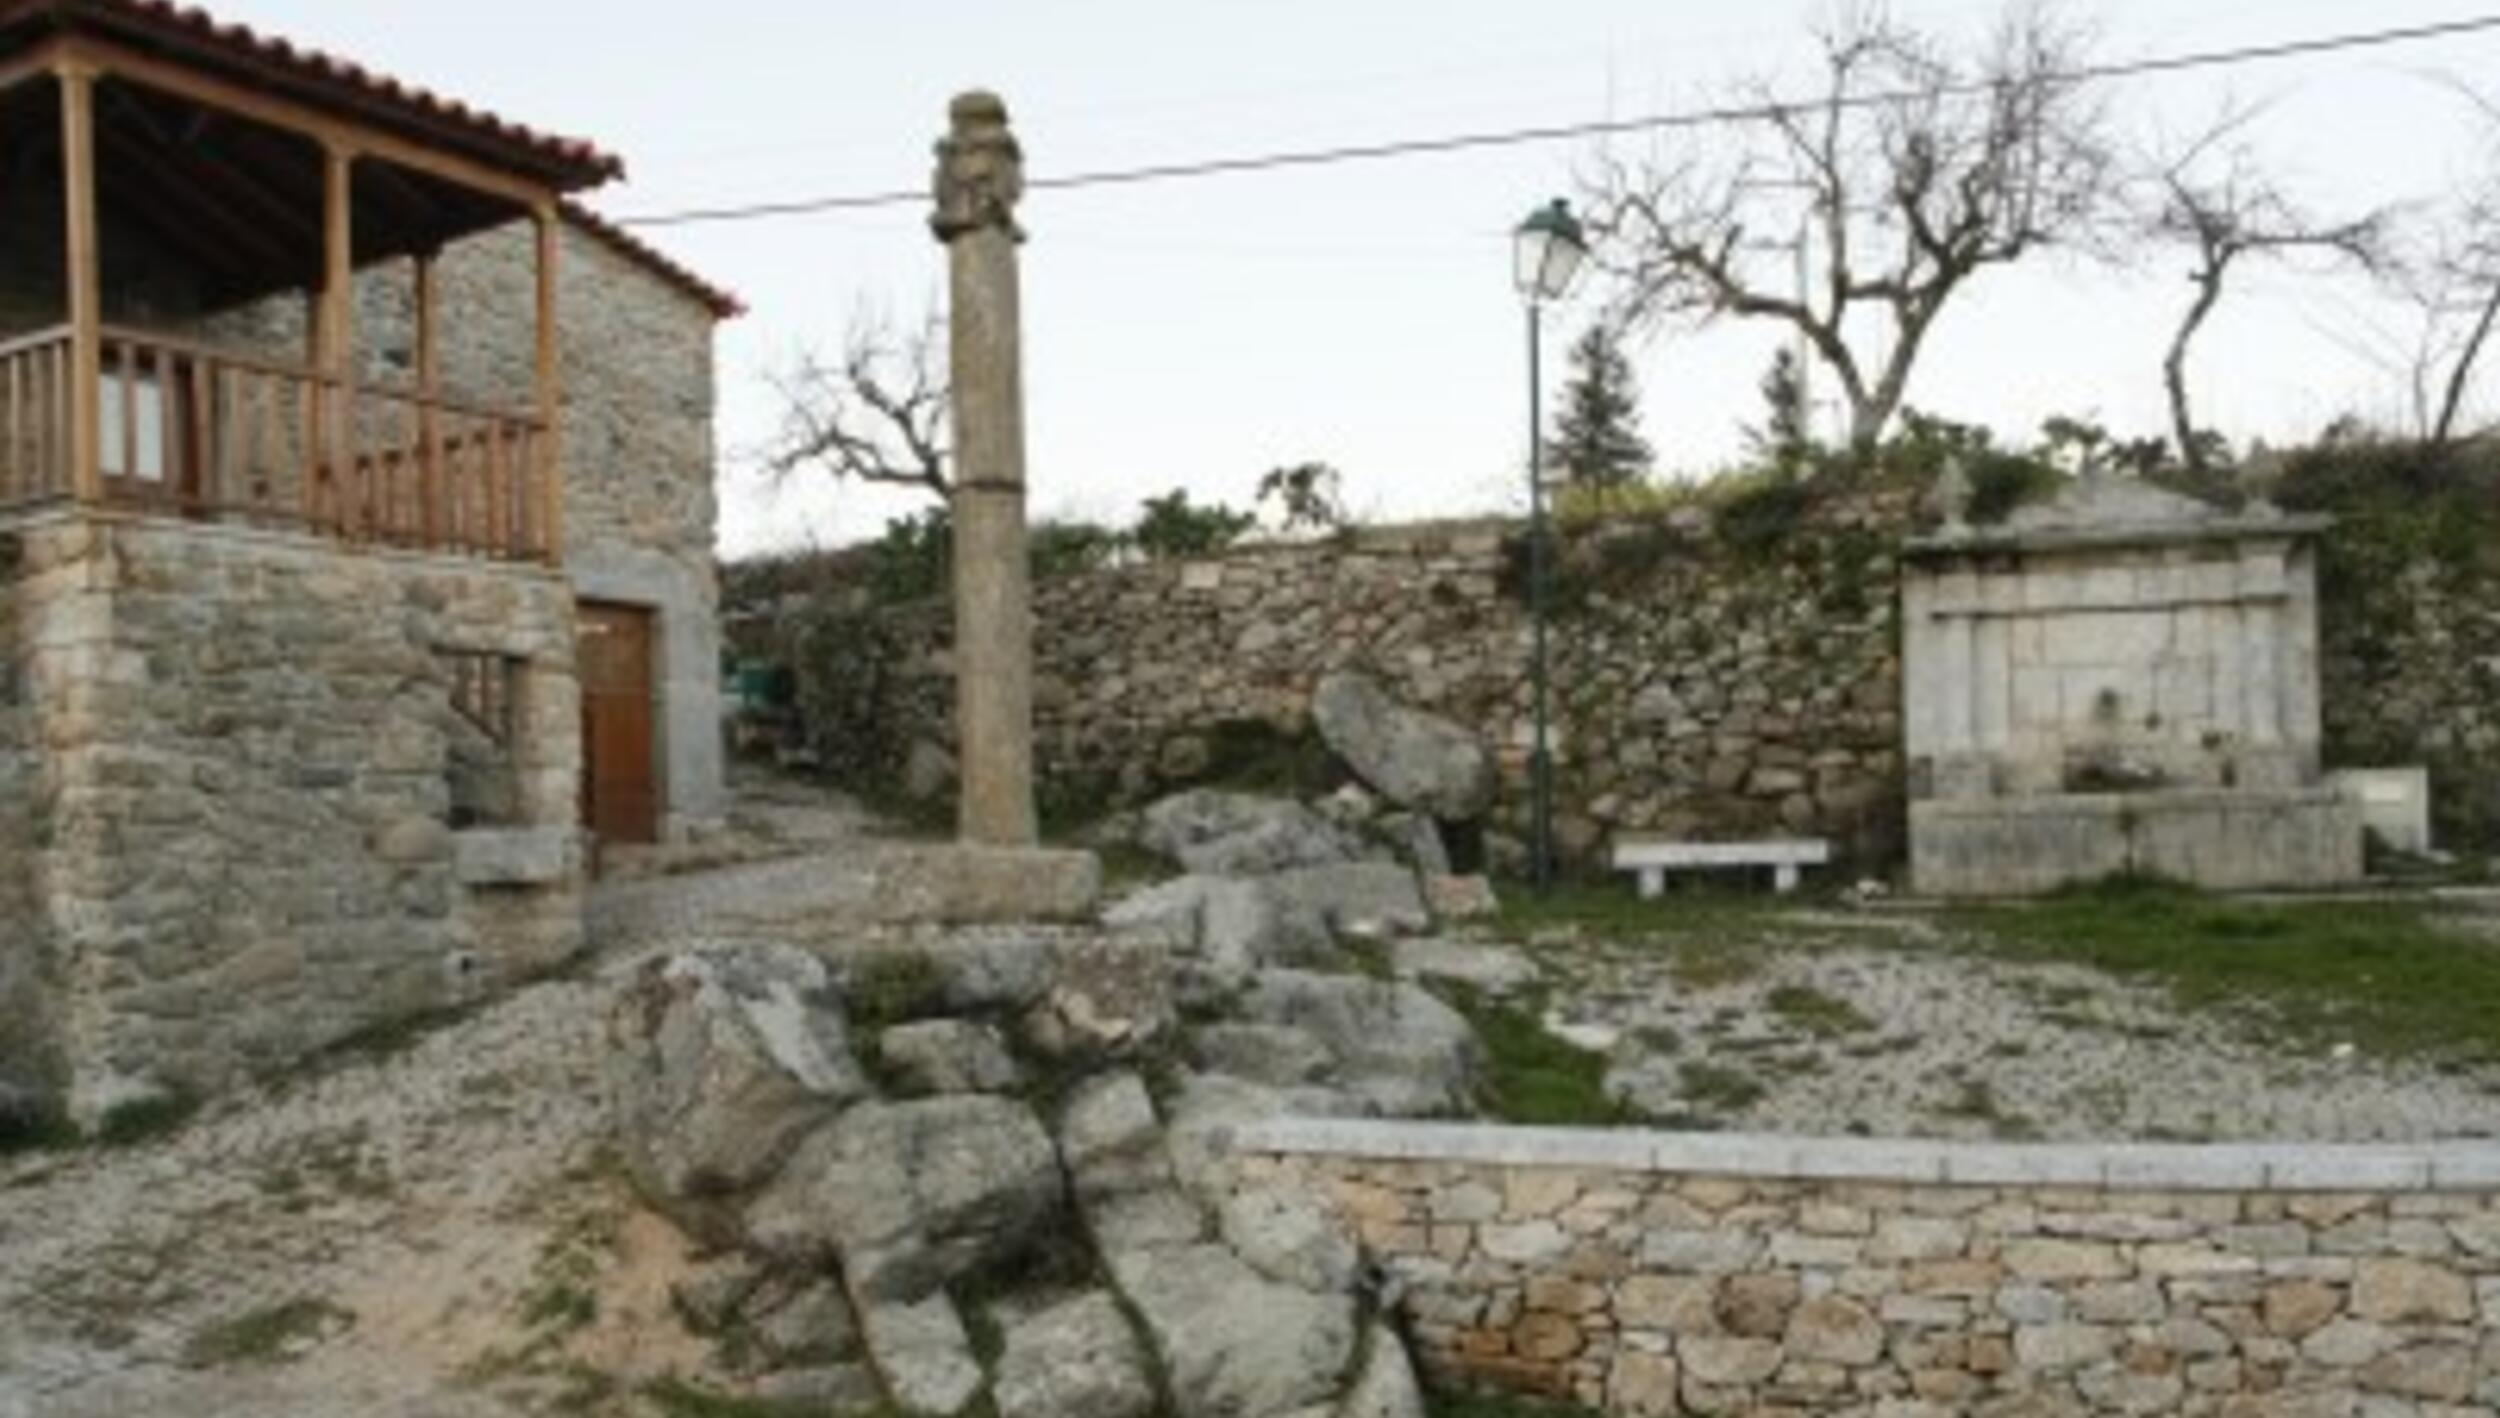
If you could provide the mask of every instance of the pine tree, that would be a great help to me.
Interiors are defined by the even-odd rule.
[[[1571,372],[1546,453],[1547,466],[1575,486],[1613,489],[1635,481],[1649,469],[1653,451],[1640,433],[1636,385],[1614,328],[1602,321],[1590,326],[1570,349]]]
[[[1759,387],[1768,412],[1764,427],[1752,432],[1753,441],[1781,473],[1793,475],[1806,468],[1816,450],[1811,432],[1802,372],[1794,352],[1785,346],[1778,350]]]

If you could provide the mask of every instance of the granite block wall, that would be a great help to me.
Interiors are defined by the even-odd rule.
[[[334,546],[297,536],[61,512],[20,525],[0,618],[13,622],[25,743],[0,778],[32,783],[40,834],[24,854],[34,911],[11,956],[46,963],[42,1008],[60,1064],[53,1079],[72,1113],[88,1122],[140,1097],[213,1091],[385,1022],[426,1011],[560,959],[579,946],[579,852],[572,850],[580,752],[569,588],[553,574]],[[516,830],[538,833],[557,850],[553,868],[524,873],[464,866],[463,841],[450,825],[451,668],[455,653],[510,661],[519,691],[512,743]]]
[[[1624,1416],[1695,1413],[1946,1414],[2465,1415],[2500,1406],[2500,1147],[2467,1143],[2413,1149],[2033,1147],[1564,1133],[1386,1124],[1255,1125],[1240,1140],[1245,1182],[1308,1188],[1331,1201],[1384,1270],[1420,1362],[1444,1383],[1559,1396]]]

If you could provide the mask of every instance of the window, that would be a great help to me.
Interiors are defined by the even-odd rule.
[[[491,652],[447,651],[443,653],[451,673],[451,703],[460,717],[496,746],[509,750],[515,735],[517,690],[521,661]]]
[[[108,369],[101,383],[99,459],[105,477],[127,477],[153,483],[165,483],[167,400],[164,388],[153,372],[132,370],[126,379],[121,371]]]

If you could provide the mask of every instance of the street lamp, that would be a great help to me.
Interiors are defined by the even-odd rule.
[[[1530,545],[1529,593],[1532,636],[1533,749],[1531,762],[1533,831],[1532,874],[1539,895],[1549,891],[1553,876],[1552,776],[1549,735],[1546,616],[1547,540],[1541,417],[1541,318],[1543,305],[1566,294],[1587,252],[1584,230],[1559,197],[1534,212],[1517,228],[1514,238],[1514,280],[1526,304],[1528,322]]]

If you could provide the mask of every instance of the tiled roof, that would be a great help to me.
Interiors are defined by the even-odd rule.
[[[561,204],[565,218],[708,307],[717,319],[728,319],[745,313],[746,307],[738,296],[712,283],[625,228],[573,201]]]
[[[168,0],[0,0],[0,30],[42,27],[87,32],[141,44],[175,47],[190,55],[223,60],[254,75],[287,83],[309,100],[361,112],[375,119],[459,140],[571,188],[589,187],[623,174],[622,160],[585,140],[541,132],[338,58]]]

